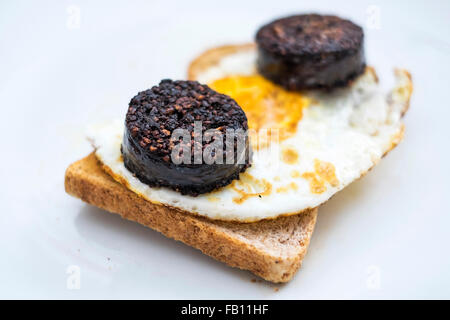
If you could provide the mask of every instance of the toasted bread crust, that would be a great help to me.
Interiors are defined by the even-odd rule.
[[[207,50],[201,54],[190,63],[188,69],[187,74],[188,80],[196,80],[199,74],[208,68],[216,64],[224,57],[231,54],[244,50],[256,49],[256,44],[252,43],[245,43],[247,44],[233,45],[225,45],[213,48]]]
[[[102,169],[101,165],[93,153],[85,158],[70,165],[66,172],[65,179],[65,186],[66,192],[86,202],[111,212],[119,214],[126,219],[134,221],[156,230],[171,238],[181,241],[226,264],[250,271],[266,280],[273,282],[286,282],[290,280],[298,269],[306,253],[315,224],[317,215],[317,209],[308,210],[302,214],[249,224],[232,222],[214,221],[201,217],[193,216],[160,204],[153,204],[143,199],[119,183],[115,181]],[[271,242],[265,238],[272,236]]]

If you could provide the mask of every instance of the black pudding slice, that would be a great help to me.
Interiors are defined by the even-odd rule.
[[[125,166],[142,182],[152,187],[168,187],[183,194],[195,196],[212,191],[226,185],[239,178],[239,173],[244,171],[249,166],[250,154],[247,132],[248,128],[246,115],[239,105],[228,96],[218,93],[206,86],[194,81],[182,81],[162,80],[159,85],[137,94],[130,102],[125,122],[125,130],[121,149]]]
[[[255,36],[258,47],[258,59],[257,63],[258,71],[265,77],[289,90],[315,89],[319,88],[330,89],[347,85],[365,70],[365,61],[363,43],[364,34],[362,29],[350,21],[334,16],[328,16],[313,14],[307,14],[283,18],[272,22],[260,28]]]

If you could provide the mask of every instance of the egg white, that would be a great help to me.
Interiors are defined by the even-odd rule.
[[[124,166],[120,150],[124,128],[123,119],[93,126],[89,129],[88,136],[96,149],[95,154],[102,163],[110,169],[115,179],[122,182],[126,181],[127,187],[149,201],[175,207],[188,212],[205,216],[212,219],[229,220],[248,222],[301,212],[306,209],[316,207],[328,200],[331,196],[368,171],[391,149],[401,140],[403,131],[401,116],[409,102],[409,96],[411,92],[411,81],[406,71],[396,71],[396,85],[390,94],[386,95],[380,91],[375,73],[369,69],[366,73],[359,77],[350,88],[339,89],[329,93],[311,91],[303,93],[316,102],[305,108],[295,135],[270,148],[255,151],[252,165],[246,172],[260,181],[265,180],[271,185],[271,192],[260,196],[252,196],[238,202],[240,194],[230,186],[195,197],[183,195],[167,188],[152,188],[141,182],[130,172]],[[197,77],[200,82],[205,83],[233,74],[248,75],[254,73],[256,54],[253,49],[229,55]],[[320,193],[312,193],[309,180],[301,177],[304,172],[314,172],[314,164],[316,160],[328,162],[334,166],[338,185],[325,184],[326,190]],[[282,149],[295,149],[299,155],[297,163],[291,164],[282,161]],[[259,185],[250,183],[246,187],[253,188],[255,193],[261,192]],[[295,170],[300,176],[292,177]],[[297,188],[289,187],[293,182]]]

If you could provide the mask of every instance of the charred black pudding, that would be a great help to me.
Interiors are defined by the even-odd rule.
[[[152,187],[168,187],[181,193],[194,196],[211,191],[228,184],[249,166],[249,142],[246,134],[248,129],[246,114],[234,100],[227,96],[218,93],[206,86],[194,81],[182,81],[162,80],[159,85],[139,93],[130,101],[125,123],[125,131],[122,144],[122,153],[125,166],[142,182]]]
[[[257,64],[259,72],[268,79],[290,90],[314,89],[319,88],[329,89],[345,86],[365,70],[365,61],[363,43],[364,34],[361,28],[350,21],[333,16],[310,14],[286,17],[272,22],[260,28],[256,35],[256,40],[258,47],[258,59]]]

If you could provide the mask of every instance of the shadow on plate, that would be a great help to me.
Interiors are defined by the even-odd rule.
[[[74,221],[80,235],[89,241],[93,241],[98,245],[107,249],[125,252],[131,257],[129,258],[148,256],[152,257],[162,249],[169,254],[172,259],[180,259],[179,264],[181,268],[183,259],[195,260],[196,262],[208,265],[212,268],[219,268],[221,272],[227,273],[239,278],[243,281],[248,283],[260,278],[247,271],[229,267],[223,263],[217,261],[195,249],[182,243],[166,237],[160,233],[135,222],[126,220],[116,214],[112,214],[106,211],[90,205],[85,204]],[[265,281],[257,281],[256,284],[263,284],[271,289],[275,285]],[[198,281],[204,281],[204,275],[199,275],[203,278]],[[150,263],[146,259],[144,263]],[[192,272],[191,276],[196,275]]]
[[[376,180],[376,175],[372,175],[370,171],[367,175],[352,183],[341,191],[336,194],[319,208],[317,223],[315,228],[306,259],[307,262],[308,256],[312,257],[316,252],[320,252],[320,250],[316,250],[323,245],[329,246],[330,239],[334,236],[332,231],[339,222],[339,220],[351,218],[351,216],[356,215],[360,216],[364,212],[358,212],[354,210],[355,206],[369,196],[371,185]],[[348,228],[351,229],[352,225],[348,224]],[[333,248],[328,248],[326,248],[333,251]]]

